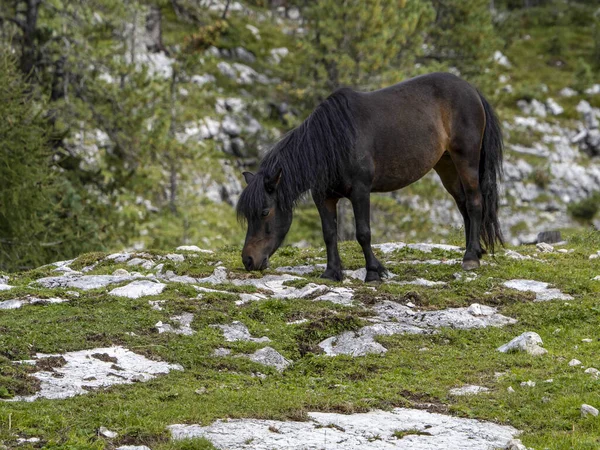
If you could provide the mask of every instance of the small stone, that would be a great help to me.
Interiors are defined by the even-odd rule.
[[[130,275],[128,271],[124,269],[120,268],[114,271],[112,275],[115,276],[128,276]]]
[[[507,388],[507,392],[512,393],[516,392],[515,391],[513,387],[511,386],[510,386]]]
[[[542,348],[543,342],[539,334],[532,332],[525,332],[508,343],[498,348],[497,350],[504,353],[515,351],[524,351],[532,355],[542,355],[547,353],[546,349]]]
[[[594,407],[590,405],[584,404],[582,404],[581,409],[581,413],[582,417],[585,417],[589,415],[596,417],[599,415],[599,410]]]
[[[112,439],[116,438],[118,435],[118,433],[107,429],[106,427],[100,427],[99,430],[99,434],[107,438]]]
[[[543,242],[541,243],[536,244],[537,249],[542,252],[545,253],[550,253],[554,251],[554,247],[551,245]]]
[[[449,394],[455,396],[460,396],[475,395],[486,392],[489,392],[489,388],[481,386],[473,385],[466,385],[459,388],[454,388],[449,390]]]
[[[505,448],[507,450],[527,450],[526,446],[518,439],[512,439],[507,445]]]
[[[543,396],[541,400],[543,401],[541,402],[545,404],[550,402],[551,400],[552,399],[548,396]]]
[[[195,252],[206,253],[210,254],[214,253],[213,251],[199,248],[198,246],[192,245],[184,245],[176,248],[177,251],[184,251]]]
[[[144,445],[126,445],[118,447],[117,446],[116,450],[151,450],[150,448]]]
[[[206,387],[202,387],[196,390],[195,391],[196,394],[201,395],[205,394],[207,392],[207,388]]]
[[[582,338],[582,342],[586,343],[590,343],[593,342],[593,339],[588,338],[584,338],[583,340]]]
[[[288,360],[275,350],[270,347],[265,347],[249,355],[249,359],[257,363],[269,366],[274,367],[280,372],[281,372],[293,362]]]
[[[222,348],[218,348],[214,350],[213,355],[214,356],[220,357],[227,356],[231,354],[231,350],[230,349]]]
[[[550,379],[544,380],[545,383],[553,383],[553,379],[552,378]]]
[[[585,370],[584,373],[592,375],[592,378],[597,379],[599,379],[600,377],[600,370],[596,369],[597,368],[590,367]]]
[[[582,364],[582,362],[576,359],[571,359],[573,360],[569,361],[568,365],[572,367],[578,366]]]
[[[519,384],[523,387],[535,387],[536,385],[537,384],[533,381],[529,380],[525,382],[522,382]]]

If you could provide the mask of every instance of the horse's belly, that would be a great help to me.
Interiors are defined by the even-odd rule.
[[[375,163],[375,168],[371,191],[374,192],[388,192],[397,190],[407,186],[417,181],[426,175],[435,165],[438,162],[444,151],[442,146],[439,146],[439,150],[433,149],[426,151],[412,151],[404,152],[399,156],[396,151],[394,157],[376,158]]]
[[[401,189],[417,181],[426,175],[431,169],[431,167],[426,170],[414,171],[414,170],[409,173],[402,171],[388,173],[388,170],[383,174],[374,178],[371,190],[373,192],[389,192]]]

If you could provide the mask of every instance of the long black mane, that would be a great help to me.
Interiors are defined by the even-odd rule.
[[[357,129],[348,99],[352,91],[347,88],[335,92],[319,105],[302,124],[284,136],[265,156],[255,177],[242,192],[237,205],[237,214],[240,219],[250,219],[258,216],[264,207],[266,197],[265,180],[272,180],[281,171],[281,177],[276,192],[279,207],[284,210],[291,210],[303,193],[311,189],[314,195],[323,194],[337,184],[342,178],[342,170],[356,141]]]

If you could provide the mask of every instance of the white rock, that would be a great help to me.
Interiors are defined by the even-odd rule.
[[[419,312],[413,310],[409,307],[390,301],[385,301],[374,306],[373,310],[377,313],[377,323],[362,328],[356,332],[348,331],[324,340],[318,346],[329,356],[345,355],[356,356],[363,356],[370,353],[379,354],[388,351],[374,339],[378,336],[402,334],[419,334],[430,333],[441,327],[448,327],[464,329],[481,328],[488,326],[500,326],[515,323],[515,320],[496,313],[495,308],[475,304],[468,308],[452,308],[444,310]]]
[[[14,287],[6,284],[1,284],[0,282],[0,291],[4,291],[9,290],[13,288]]]
[[[395,243],[389,243],[377,244],[373,245],[373,248],[378,249],[383,253],[385,254],[393,252],[404,248],[408,245],[402,242],[397,242]]]
[[[231,350],[230,349],[222,348],[218,348],[214,350],[213,355],[213,356],[220,357],[227,356],[231,354]]]
[[[31,375],[41,380],[41,388],[39,392],[30,396],[19,396],[8,401],[33,401],[39,398],[60,399],[86,394],[92,389],[119,384],[130,384],[137,380],[146,381],[161,374],[165,374],[172,370],[184,370],[180,365],[150,360],[141,355],[136,354],[125,348],[117,346],[116,347],[100,348],[65,353],[61,355],[37,354],[34,359],[56,356],[61,356],[66,360],[66,364],[61,367],[54,368],[53,372],[45,371],[37,372]],[[95,354],[107,354],[110,358],[114,358],[117,362],[103,361],[93,356]],[[121,370],[112,367],[117,365]]]
[[[515,351],[524,351],[532,355],[542,355],[547,353],[546,349],[542,348],[543,342],[539,334],[532,332],[525,332],[508,343],[498,348],[497,350],[504,353]]]
[[[589,95],[593,95],[600,94],[600,84],[595,84],[591,87],[585,90],[585,93]]]
[[[568,97],[566,98],[572,97],[578,95],[577,91],[576,91],[569,87],[565,87],[558,93],[563,97]]]
[[[554,247],[551,245],[547,243],[541,242],[542,243],[537,243],[536,246],[538,250],[544,253],[550,253],[554,251]]]
[[[553,288],[549,288],[549,283],[541,282],[533,280],[517,279],[504,282],[503,285],[506,287],[524,292],[532,292],[536,293],[536,297],[535,301],[564,300],[571,300],[574,298],[567,294],[562,293],[559,289]]]
[[[289,50],[285,47],[280,47],[282,48],[274,48],[270,50],[270,59],[273,64],[278,65],[281,61],[284,58],[289,54]]]
[[[116,450],[151,450],[150,448],[144,445],[126,445],[118,447],[117,446]]]
[[[215,268],[212,275],[205,278],[201,278],[197,280],[198,283],[219,284],[223,283],[227,281],[227,270],[224,266],[220,266]]]
[[[113,276],[124,277],[128,277],[130,276],[129,272],[125,269],[121,268],[117,269],[112,273]]]
[[[184,255],[171,253],[172,254],[168,254],[163,258],[176,262],[182,262],[185,260],[185,256]]]
[[[347,305],[352,305],[353,301],[354,292],[352,289],[341,287],[331,289],[331,291],[316,298],[315,297],[315,301],[329,301],[336,304]]]
[[[581,340],[583,341],[582,342],[586,343],[590,343],[593,342],[593,339],[585,338]]]
[[[121,263],[126,261],[131,257],[131,253],[115,253],[106,257],[107,260],[112,260],[116,262],[117,263]]]
[[[250,441],[252,450],[288,449],[293,450],[315,449],[340,450],[373,450],[392,449],[417,450],[490,450],[494,448],[504,448],[518,432],[514,427],[500,425],[490,422],[454,417],[415,409],[397,408],[390,411],[372,411],[367,413],[351,414],[308,412],[309,421],[284,421],[249,419],[237,419],[219,420],[208,426],[192,425],[172,425],[168,427],[174,440],[204,437],[213,443],[217,448],[231,450],[247,449]],[[405,430],[421,430],[423,434],[410,434],[399,440],[394,433]]]
[[[576,366],[580,366],[582,363],[582,362],[576,359],[571,359],[573,360],[569,361],[568,365],[572,367]]]
[[[535,387],[536,385],[537,384],[533,381],[529,380],[528,381],[522,382],[519,384],[523,387]]]
[[[47,288],[75,288],[84,290],[88,290],[102,288],[112,284],[135,280],[137,278],[142,278],[141,274],[136,276],[132,275],[123,276],[117,275],[67,275],[63,276],[41,278],[33,282]]]
[[[526,446],[522,444],[522,442],[518,439],[512,439],[507,445],[504,450],[527,450]]]
[[[250,24],[246,24],[245,26],[254,36],[257,40],[259,40],[261,39],[260,32],[258,28]]]
[[[459,396],[474,395],[482,393],[489,392],[490,389],[486,387],[475,385],[467,385],[457,388],[453,388],[449,390],[449,394],[455,396]]]
[[[549,111],[554,115],[559,115],[563,113],[564,112],[564,108],[559,105],[554,99],[550,98],[549,97],[546,101],[546,105]]]
[[[184,335],[189,336],[195,334],[195,331],[191,327],[194,317],[192,313],[185,313],[174,316],[170,318],[173,322],[177,322],[179,326],[173,326],[169,324],[165,324],[160,320],[155,326],[160,334],[165,333],[171,333]]]
[[[493,60],[498,64],[505,67],[511,67],[511,65],[508,59],[505,55],[503,55],[501,51],[497,50],[496,50],[493,55]]]
[[[224,61],[220,61],[217,65],[218,70],[225,76],[231,79],[236,79],[237,77],[237,73],[230,64]]]
[[[127,262],[127,266],[138,266],[148,262],[148,260],[141,258],[132,258]]]
[[[403,285],[413,285],[427,287],[432,287],[445,286],[447,283],[440,281],[433,281],[421,278],[416,278],[415,280],[407,281],[393,282],[394,284]]]
[[[270,347],[265,347],[258,350],[252,354],[247,356],[251,361],[276,368],[280,373],[293,362],[284,357],[274,349]]]
[[[411,249],[421,251],[427,253],[431,253],[432,250],[436,249],[451,252],[457,252],[462,253],[463,250],[460,247],[452,245],[442,244],[418,243],[413,244],[408,244],[407,247]]]
[[[513,393],[515,392],[514,388],[511,387],[513,386],[509,386],[507,389],[507,390],[509,393]]]
[[[110,430],[105,427],[100,427],[99,430],[99,434],[107,438],[112,439],[116,438],[118,435],[118,433]]]
[[[270,339],[268,337],[264,336],[260,338],[255,338],[251,336],[250,332],[246,326],[239,321],[234,321],[229,325],[210,325],[213,327],[221,329],[224,337],[227,342],[243,341],[258,342],[256,343],[266,342],[270,342]]]
[[[297,275],[307,275],[313,272],[317,271],[321,272],[325,270],[326,266],[325,264],[317,264],[313,265],[309,265],[287,266],[282,266],[275,269],[278,272],[287,273],[291,273]]]
[[[11,300],[1,301],[0,304],[0,310],[18,309],[22,307],[26,302],[22,300],[17,299],[13,299]]]
[[[153,310],[161,311],[164,310],[163,305],[167,302],[164,300],[154,300],[156,301],[149,300],[148,302]]]
[[[599,415],[599,410],[594,407],[590,405],[584,404],[582,404],[581,409],[581,414],[584,418],[585,417],[589,415],[596,417]]]
[[[585,370],[584,373],[592,375],[593,378],[595,379],[599,379],[600,377],[600,370],[596,369],[597,368],[590,367]]]
[[[202,249],[197,246],[193,245],[184,245],[176,248],[177,251],[181,251],[198,252],[203,253],[212,254],[215,253],[211,250]]]
[[[137,299],[144,296],[157,295],[163,291],[166,286],[165,284],[148,280],[141,280],[139,281],[135,281],[129,284],[112,290],[108,293],[115,296]]]

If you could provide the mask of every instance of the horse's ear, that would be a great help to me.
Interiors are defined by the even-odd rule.
[[[243,175],[247,184],[251,184],[250,183],[254,178],[255,176],[256,175],[250,172],[243,172],[242,176]]]
[[[275,191],[281,180],[282,174],[282,170],[280,167],[274,176],[266,177],[265,178],[265,190],[269,193],[271,193]]]

